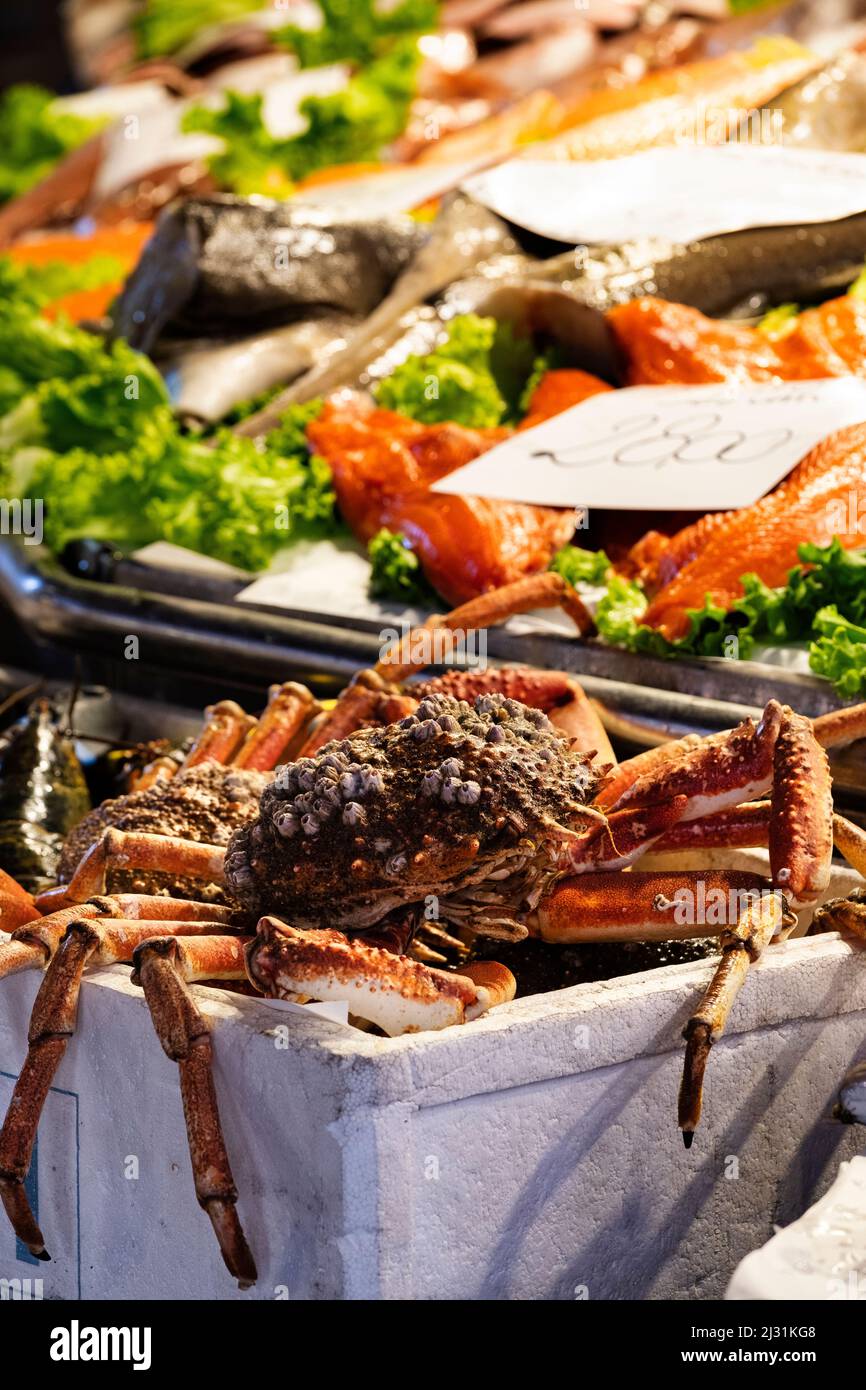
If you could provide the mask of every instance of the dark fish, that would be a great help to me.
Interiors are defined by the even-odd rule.
[[[367,316],[385,297],[427,239],[428,232],[406,215],[367,219],[302,205],[219,196],[190,200],[166,210],[116,304],[112,331],[142,351],[151,351],[163,333],[224,335],[258,331],[332,311],[359,316]]]
[[[90,811],[90,800],[83,772],[71,743],[62,733],[58,714],[46,699],[35,701],[28,714],[16,727],[0,758],[0,867],[30,892],[36,892],[56,882],[55,872],[67,833]]]
[[[682,245],[656,240],[631,243],[623,246],[578,248],[536,266],[532,277],[555,281],[590,306],[604,310],[647,294],[697,308],[706,314],[719,316],[755,313],[768,304],[817,300],[848,287],[866,261],[866,212],[842,219],[810,225],[746,229]]]
[[[405,319],[426,301],[440,295],[449,284],[479,270],[483,263],[517,252],[517,246],[502,220],[461,192],[444,202],[426,241],[385,298],[349,338],[344,348],[305,374],[263,410],[239,424],[236,433],[254,436],[274,427],[282,413],[293,403],[304,402],[356,382],[370,362],[401,336]]]

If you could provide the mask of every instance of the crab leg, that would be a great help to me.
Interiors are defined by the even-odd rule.
[[[235,701],[225,700],[206,708],[204,725],[177,771],[183,771],[208,761],[213,761],[225,764],[230,762],[234,754],[257,723]]]
[[[134,920],[207,920],[231,923],[232,913],[229,908],[187,900],[180,900],[159,896],[125,894],[114,897],[94,897],[90,901],[69,906],[48,916],[37,918],[14,933],[9,941],[0,943],[0,978],[31,968],[43,968],[52,958],[70,922],[74,920],[104,917]]]
[[[471,600],[446,615],[435,615],[422,627],[409,632],[393,647],[389,649],[374,669],[376,674],[399,684],[431,663],[428,655],[418,658],[417,647],[426,645],[419,638],[436,630],[445,636],[485,628],[499,624],[512,616],[539,608],[561,607],[573,620],[582,636],[594,627],[591,616],[574,589],[560,576],[551,571],[523,578]],[[452,642],[455,646],[460,639],[455,635]]]
[[[189,934],[210,932],[216,924],[177,920],[142,921],[132,919],[97,921],[83,917],[80,910],[70,921],[48,965],[33,1006],[28,1036],[28,1052],[17,1080],[0,1135],[0,1197],[17,1235],[38,1259],[48,1259],[42,1235],[32,1215],[24,1189],[41,1112],[55,1073],[75,1029],[82,974],[87,966],[131,960],[134,947],[142,941],[168,933]]]
[[[833,833],[835,846],[853,868],[866,879],[866,832],[837,813],[833,818]]]
[[[338,931],[299,931],[269,916],[259,923],[255,938],[206,936],[180,941],[167,938],[150,941],[135,950],[135,982],[142,984],[163,1049],[178,1065],[197,1197],[212,1221],[227,1266],[244,1288],[256,1280],[255,1267],[236,1215],[236,1193],[221,1127],[213,1082],[211,1035],[187,988],[188,981],[249,978],[264,992],[275,997],[349,998],[361,1015],[393,1033],[469,1020],[514,997],[515,981],[509,970],[493,961],[469,965],[462,976],[431,969],[358,939],[350,940]]]
[[[842,708],[818,717],[812,721],[814,734],[821,746],[828,749],[846,745],[866,737],[866,702],[857,705]]]
[[[319,710],[319,705],[306,687],[294,681],[270,687],[268,704],[260,719],[249,730],[239,751],[231,761],[234,767],[265,771],[274,769],[295,738]]]
[[[688,798],[683,794],[657,804],[644,807],[628,807],[611,813],[598,825],[591,825],[589,829],[563,845],[561,855],[566,872],[576,874],[626,867],[642,856],[658,838],[669,832],[682,818],[688,807]]]
[[[649,782],[655,777],[675,772],[696,750],[703,749],[712,759],[714,750],[722,749],[731,740],[751,728],[751,721],[747,721],[736,730],[725,730],[707,737],[695,734],[660,744],[622,763],[608,782],[598,800],[600,806],[608,808],[632,798],[631,788],[642,781]],[[819,745],[826,749],[847,745],[866,736],[866,703],[831,712],[812,721],[812,730]],[[768,719],[775,720],[775,714],[780,708],[775,701],[770,701],[757,731]]]
[[[0,978],[18,973],[24,970],[44,968],[53,956],[70,922],[75,920],[96,917],[101,913],[97,904],[82,903],[37,919],[16,931],[7,942],[0,943]]]
[[[811,932],[816,933],[834,931],[847,932],[866,942],[866,890],[861,889],[846,898],[838,898],[830,900],[817,909],[811,925]]]
[[[312,756],[328,742],[345,738],[366,724],[374,720],[384,698],[397,694],[396,688],[392,687],[372,671],[361,671],[341,693],[334,708],[317,721],[298,753],[297,757]],[[415,706],[413,700],[407,713]]]
[[[683,1077],[679,1095],[678,1120],[686,1147],[690,1148],[701,1113],[703,1080],[711,1046],[721,1035],[734,1002],[745,980],[750,964],[757,960],[766,945],[794,920],[787,911],[782,893],[766,893],[746,907],[735,926],[725,931],[721,938],[722,955],[699,1007],[686,1024],[683,1035],[687,1043]]]
[[[243,1289],[257,1282],[257,1270],[236,1210],[237,1193],[223,1135],[212,1072],[213,1044],[210,1029],[195,1003],[186,982],[187,973],[203,972],[212,979],[216,970],[233,971],[232,978],[245,978],[241,938],[203,937],[197,943],[200,951],[182,950],[180,942],[165,937],[142,944],[134,953],[134,979],[143,989],[158,1038],[167,1056],[178,1064],[180,1086],[197,1199],[212,1223],[226,1267]]]
[[[83,856],[69,882],[40,894],[37,906],[58,907],[86,900],[105,891],[107,877],[112,867],[160,870],[180,876],[197,878],[205,882],[222,883],[225,849],[173,836],[138,832],[126,832],[111,828]]]
[[[0,931],[10,932],[41,916],[34,902],[33,896],[4,871],[0,869]]]
[[[746,848],[768,846],[770,830],[770,802],[765,800],[748,803],[700,819],[683,821],[674,826],[658,839],[653,847],[653,855],[718,847],[731,848]]]
[[[630,805],[644,805],[682,794],[689,796],[689,808],[684,820],[695,820],[755,799],[769,792],[773,782],[775,745],[787,713],[778,702],[770,700],[758,725],[748,719],[735,729],[705,738],[695,735],[649,750],[618,767],[597,798],[597,805],[607,811]]]
[[[646,873],[633,870],[624,876],[621,872],[590,873],[561,881],[530,917],[530,929],[544,941],[561,944],[604,941],[651,941],[682,940],[718,934],[721,928],[739,917],[744,905],[767,893],[767,879],[757,874],[738,871],[700,871],[685,873]]]
[[[794,908],[813,904],[829,884],[833,849],[833,819],[832,786],[827,755],[815,737],[811,721],[786,709],[775,745],[769,843],[771,870],[774,886],[782,890]]]

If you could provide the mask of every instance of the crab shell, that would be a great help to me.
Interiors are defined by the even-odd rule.
[[[514,921],[556,874],[557,850],[599,815],[586,807],[596,790],[596,774],[587,758],[575,750],[542,713],[498,694],[480,696],[471,704],[442,693],[425,696],[414,714],[384,728],[365,729],[281,769],[262,794],[258,819],[234,833],[226,855],[226,882],[233,895],[251,911],[276,913],[299,925],[362,930],[397,909],[436,901],[435,915],[444,920],[467,921],[478,931],[485,921]]]

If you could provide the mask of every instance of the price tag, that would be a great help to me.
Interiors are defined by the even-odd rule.
[[[803,382],[631,388],[599,394],[532,429],[521,432],[434,484],[433,491],[545,504],[633,510],[725,510],[751,505],[778,483],[824,437],[846,426],[866,420],[866,382],[852,377]]]

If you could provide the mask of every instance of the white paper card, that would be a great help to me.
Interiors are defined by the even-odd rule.
[[[679,243],[751,227],[795,225],[836,220],[866,210],[866,155],[831,151],[739,145],[713,147],[657,149],[612,160],[560,162],[521,159],[509,161],[464,181],[465,190],[493,211],[524,228],[566,243],[615,244],[646,238],[662,238]]]
[[[555,505],[637,510],[726,510],[750,505],[772,488],[822,439],[834,431],[866,419],[866,382],[852,377],[803,382],[630,388],[599,394],[532,429],[521,432],[434,484],[434,491]]]

